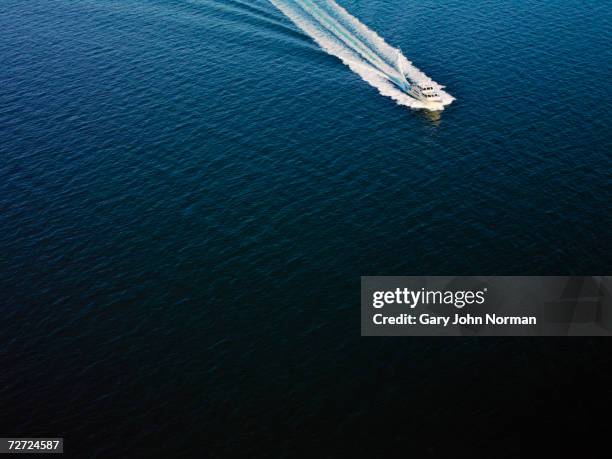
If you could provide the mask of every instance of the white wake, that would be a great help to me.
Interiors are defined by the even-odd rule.
[[[444,106],[449,104],[455,99],[442,89],[441,85],[433,81],[417,68],[395,48],[386,43],[378,34],[370,29],[333,0],[270,0],[275,6],[318,44],[326,52],[337,57],[364,80],[377,89],[383,95],[391,98],[401,105],[416,109],[429,108],[426,104],[407,95],[389,80],[401,78],[400,69],[411,81],[429,82],[437,88]]]

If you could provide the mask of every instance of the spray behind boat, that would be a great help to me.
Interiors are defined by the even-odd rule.
[[[404,57],[398,49],[391,46],[381,37],[333,0],[269,0],[327,52],[337,57],[354,72],[384,95],[391,98],[401,105],[416,109],[441,110],[455,99]]]

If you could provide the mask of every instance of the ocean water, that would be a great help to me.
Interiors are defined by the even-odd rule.
[[[262,441],[272,441],[284,456],[291,456],[298,441],[317,446],[330,437],[341,443],[389,422],[391,443],[401,441],[401,430],[423,435],[432,424],[443,426],[444,414],[451,409],[487,422],[492,432],[505,432],[512,421],[500,414],[546,390],[554,379],[558,391],[568,388],[585,361],[598,368],[610,360],[593,340],[454,340],[364,339],[359,336],[359,288],[361,275],[497,275],[608,274],[612,257],[612,136],[611,132],[612,6],[611,2],[464,0],[337,0],[362,25],[360,40],[375,48],[373,31],[456,98],[441,114],[413,109],[393,95],[394,88],[370,70],[361,53],[325,28],[295,1],[232,0],[2,0],[0,12],[0,436],[65,436],[67,450],[79,457],[137,457],[159,453],[169,457],[234,454],[257,455]],[[330,12],[327,1],[308,0],[316,6]],[[478,390],[478,401],[462,401]],[[589,430],[588,419],[575,428]],[[499,454],[517,453],[510,446]],[[302,16],[287,17],[292,8]]]

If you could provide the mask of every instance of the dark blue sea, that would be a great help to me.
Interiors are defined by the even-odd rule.
[[[595,340],[442,339],[360,338],[360,275],[608,275],[612,258],[612,90],[612,2],[563,0],[424,0],[337,0],[342,6],[456,98],[442,113],[412,109],[383,94],[267,0],[1,0],[0,9],[0,436],[65,436],[65,450],[77,457],[193,457],[260,456],[263,444],[274,443],[277,457],[295,457],[300,444],[320,449],[326,458],[376,431],[384,447],[440,430],[455,436],[458,424],[444,425],[445,413],[462,413],[493,431],[482,443],[501,437],[510,441],[497,457],[519,454],[508,411],[520,404],[537,408],[544,394],[560,394],[581,376],[593,376],[612,360]],[[564,408],[591,406],[565,400]],[[435,458],[440,443],[426,445]],[[575,428],[589,430],[588,416]],[[327,0],[303,0],[328,8]],[[298,8],[299,1],[276,2]]]

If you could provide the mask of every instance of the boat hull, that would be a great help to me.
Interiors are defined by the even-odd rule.
[[[389,80],[405,93],[417,101],[423,104],[423,109],[434,111],[439,111],[444,110],[444,105],[441,100],[433,101],[424,99],[420,97],[413,93],[410,83],[405,80],[402,80],[398,78],[390,77],[389,76]]]

